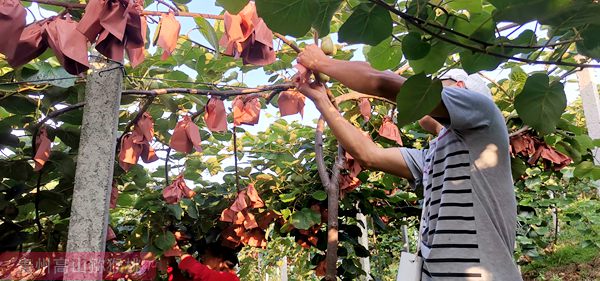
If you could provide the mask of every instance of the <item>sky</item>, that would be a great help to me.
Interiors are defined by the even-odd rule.
[[[271,123],[279,118],[278,109],[270,105],[266,110],[262,110],[259,124],[252,126],[243,125],[244,129],[253,134],[264,131]],[[304,125],[314,127],[316,121],[320,115],[311,101],[307,98],[303,118],[299,115],[282,117],[289,122],[297,121]],[[221,14],[222,8],[215,5],[215,1],[211,0],[203,0],[201,1],[193,1],[188,4],[189,11],[210,14]],[[181,34],[188,34],[194,40],[206,45],[210,45],[203,37],[198,30],[194,30],[197,26],[192,18],[184,17],[179,17],[178,19],[182,25]],[[244,83],[251,87],[256,86],[269,84],[268,77],[260,68],[249,72],[244,75]],[[578,97],[578,88],[575,75],[571,75],[567,80],[565,87],[569,104]],[[484,71],[485,75],[496,80],[505,79],[511,70]],[[345,48],[356,49],[351,60],[364,61],[365,57],[363,55],[361,45],[352,45]],[[37,19],[53,15],[54,13],[38,9],[35,3],[30,9]],[[154,4],[145,9],[150,10],[167,11],[166,7],[160,4]],[[159,161],[149,164],[143,165],[150,170],[154,170],[161,164],[155,164],[163,161]],[[527,66],[524,67],[527,72],[535,70],[543,70],[543,66]],[[597,85],[600,80],[600,73],[597,69],[593,69],[594,79]],[[187,73],[192,77],[196,76],[195,70],[187,68],[179,69]],[[230,157],[222,162],[222,166],[226,166],[233,165],[233,158]],[[150,24],[150,34],[153,35],[157,24]],[[220,181],[222,174],[215,177],[205,174],[213,180]],[[33,21],[32,15],[28,13],[28,23]],[[337,34],[332,34],[331,36],[335,43],[337,40]],[[156,47],[150,47],[149,52],[156,52]],[[159,151],[159,156],[164,157],[164,153]],[[214,26],[215,20],[209,20]],[[136,106],[132,106],[131,109],[136,109]],[[223,76],[228,77],[229,72]],[[242,161],[242,167],[245,161]],[[172,171],[174,174],[178,171]],[[539,36],[544,34],[540,33]]]

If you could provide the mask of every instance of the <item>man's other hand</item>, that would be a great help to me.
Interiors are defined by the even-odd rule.
[[[325,88],[323,84],[315,82],[311,83],[309,81],[298,76],[296,76],[294,80],[297,89],[304,95],[310,99],[315,102],[320,99],[327,97],[327,93]]]
[[[329,59],[318,46],[312,44],[305,47],[303,51],[298,55],[297,60],[300,64],[311,70],[318,70],[319,65]]]

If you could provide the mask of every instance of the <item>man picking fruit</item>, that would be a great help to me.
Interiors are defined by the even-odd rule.
[[[420,150],[407,148],[381,148],[345,119],[330,102],[322,85],[307,81],[306,77],[296,77],[297,88],[313,101],[341,145],[364,167],[389,173],[408,179],[418,188],[422,188],[424,196],[424,214],[421,219],[420,233],[421,239],[420,254],[423,258],[422,280],[504,280],[513,281],[522,279],[513,259],[516,229],[516,202],[510,167],[509,142],[503,116],[492,100],[489,90],[483,80],[475,75],[468,76],[463,70],[452,70],[440,77],[444,87],[440,104],[427,116],[418,123],[434,131],[440,129],[438,136],[430,142],[429,148]],[[298,62],[310,70],[325,74],[354,90],[395,100],[406,79],[389,71],[376,71],[368,63],[337,60],[328,57],[316,45],[309,45],[298,57]]]

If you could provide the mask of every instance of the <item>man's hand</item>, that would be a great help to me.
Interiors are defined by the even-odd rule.
[[[319,67],[322,63],[330,59],[329,57],[325,55],[321,49],[317,45],[312,44],[305,47],[303,51],[298,55],[297,59],[298,63],[302,64],[302,65],[311,70],[315,70],[320,72]]]
[[[315,103],[322,98],[327,98],[327,93],[325,88],[323,84],[314,82],[312,83],[303,77],[297,76],[294,80],[297,89],[304,95],[310,99]]]

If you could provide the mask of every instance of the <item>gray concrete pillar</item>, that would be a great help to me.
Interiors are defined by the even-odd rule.
[[[115,157],[118,120],[118,113],[122,88],[122,72],[118,64],[98,58],[96,62],[92,62],[92,72],[88,77],[86,87],[85,105],[83,113],[79,150],[78,154],[67,244],[67,258],[71,257],[70,253],[86,252],[91,253],[99,253],[96,258],[102,258],[105,250],[110,198]],[[71,270],[67,270],[64,280],[81,279],[81,275],[74,274]],[[85,279],[102,280],[102,271],[88,275]]]
[[[284,256],[281,261],[282,261],[280,268],[280,281],[288,281],[288,261],[287,256]]]
[[[587,68],[576,73],[578,80],[579,88],[581,97],[589,136],[593,139],[600,139],[600,97],[598,93],[597,87],[592,78],[591,70]],[[600,165],[600,161],[598,160],[599,154],[598,155],[599,149],[595,148],[593,151],[596,165]]]

